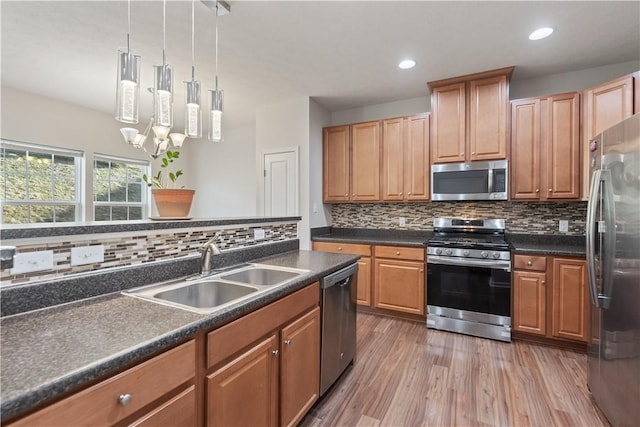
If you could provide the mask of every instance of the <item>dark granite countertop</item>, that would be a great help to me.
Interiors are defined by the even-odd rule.
[[[391,245],[415,247],[425,247],[427,242],[433,235],[432,231],[395,230],[383,229],[336,228],[335,228],[333,228],[329,231],[328,229],[321,230],[326,234],[312,235],[312,240],[322,242],[337,242],[385,245]]]
[[[584,236],[546,235],[520,234],[507,234],[507,240],[512,248],[513,253],[553,255],[559,256],[586,257],[586,241]]]
[[[266,264],[303,269],[311,271],[293,281],[208,315],[203,315],[115,293],[7,317],[0,319],[0,356],[2,361],[0,375],[0,411],[2,422],[53,400],[58,396],[77,389],[194,337],[197,333],[206,331],[280,298],[356,261],[359,256],[307,251],[294,251],[254,261]]]

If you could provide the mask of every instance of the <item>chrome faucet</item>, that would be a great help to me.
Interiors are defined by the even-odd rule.
[[[211,256],[221,254],[221,251],[217,245],[216,242],[219,237],[219,234],[217,234],[213,237],[202,246],[200,250],[202,253],[200,269],[200,275],[203,276],[209,274],[211,266]]]

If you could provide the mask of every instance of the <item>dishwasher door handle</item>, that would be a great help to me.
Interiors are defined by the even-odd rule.
[[[338,286],[343,287],[349,284],[351,277],[349,277],[345,279],[336,283]]]

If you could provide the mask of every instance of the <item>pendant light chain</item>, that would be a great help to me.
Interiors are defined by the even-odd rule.
[[[131,4],[131,0],[128,0],[128,4],[127,19],[128,23],[127,30],[127,50],[129,54],[130,52],[130,43],[131,23],[131,18],[130,14]]]
[[[163,67],[166,63],[166,56],[165,52],[166,46],[166,0],[163,0]]]
[[[195,14],[194,10],[195,4],[195,0],[192,0],[192,5],[191,9],[192,15],[192,29],[191,34],[192,50],[191,55],[192,53],[192,81],[195,80]]]
[[[218,88],[218,1],[216,0],[215,7],[215,62],[215,89],[217,92]]]

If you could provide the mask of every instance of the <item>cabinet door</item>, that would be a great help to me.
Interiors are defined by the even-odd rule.
[[[140,419],[130,424],[129,427],[191,427],[197,424],[196,419],[196,398],[195,387],[191,386],[186,390],[153,410]]]
[[[634,99],[633,103],[634,105],[634,109],[633,113],[636,114],[640,112],[640,71],[636,71],[638,72],[633,73],[633,87]]]
[[[351,201],[380,201],[380,159],[381,155],[380,138],[380,121],[356,124],[351,126],[352,154]]]
[[[429,114],[425,115],[413,116],[407,119],[407,133],[405,149],[404,170],[404,191],[406,200],[429,200],[430,196],[430,174],[429,151]]]
[[[371,258],[367,257],[363,257],[358,261],[357,290],[356,301],[358,305],[371,306]]]
[[[246,426],[276,426],[278,422],[278,343],[277,335],[273,335],[248,350],[207,377],[207,426],[211,427]]]
[[[464,161],[465,157],[466,137],[465,138],[466,126],[466,109],[465,82],[434,88],[432,94],[432,111],[433,121],[432,126],[431,157],[432,163],[460,162]]]
[[[319,397],[320,361],[320,309],[318,307],[282,330],[281,337],[281,347],[282,351],[281,368],[280,417],[282,426],[296,426]]]
[[[374,295],[376,308],[392,310],[421,315],[425,314],[425,289],[424,282],[425,278],[424,269],[424,264],[419,262],[375,259],[375,291]]]
[[[470,155],[466,157],[470,160],[506,159],[507,142],[507,111],[508,107],[507,76],[499,76],[484,79],[472,80],[469,85],[470,104],[469,109],[469,143]]]
[[[511,199],[540,199],[541,156],[540,137],[540,100],[535,98],[513,101],[511,105],[512,119],[511,146],[511,163],[510,167],[511,175]]]
[[[546,334],[546,274],[542,273],[514,271],[513,296],[513,330],[524,332],[545,336]]]
[[[405,120],[401,118],[383,120],[382,125],[382,200],[403,200],[403,187],[404,189],[403,176],[404,168],[403,161],[405,134]]]
[[[543,123],[544,143],[546,158],[546,163],[547,199],[576,199],[580,197],[580,166],[581,162],[579,140],[579,96],[576,92],[551,96],[546,99],[546,118]]]
[[[552,265],[553,277],[552,318],[552,336],[582,341],[586,342],[588,337],[587,330],[589,318],[589,303],[586,274],[586,260],[554,258]]]
[[[349,126],[338,126],[323,129],[323,198],[325,202],[349,201],[349,189],[350,176],[350,142]]]

